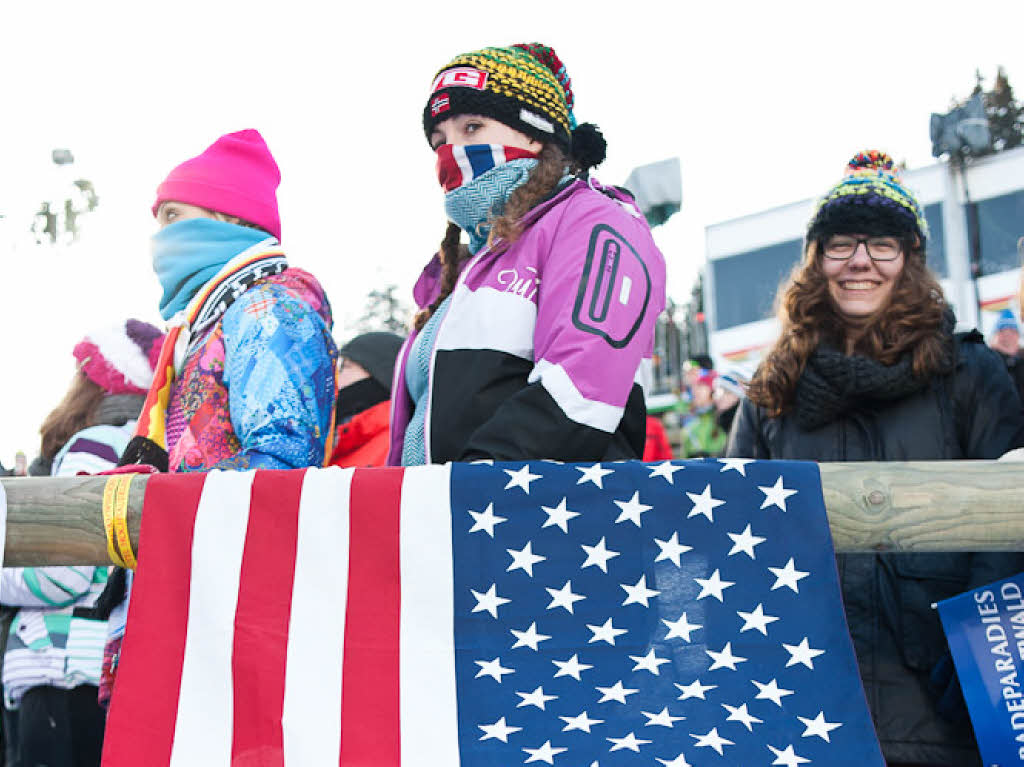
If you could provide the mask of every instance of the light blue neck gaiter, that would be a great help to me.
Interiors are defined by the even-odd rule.
[[[497,166],[467,183],[445,194],[445,210],[448,218],[469,235],[469,251],[475,255],[486,243],[490,230],[489,220],[500,214],[512,192],[526,182],[530,172],[539,162],[535,159],[515,159]]]
[[[193,218],[171,224],[155,234],[151,240],[153,267],[163,290],[159,308],[162,317],[167,321],[186,307],[198,291],[229,261],[237,255],[272,236],[253,228],[207,218]]]

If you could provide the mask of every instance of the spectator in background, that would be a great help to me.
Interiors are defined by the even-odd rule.
[[[680,398],[685,404],[688,411],[692,402],[693,394],[693,389],[699,378],[707,372],[707,368],[703,368],[697,361],[690,359],[683,363],[682,369],[683,373],[682,380],[683,388],[680,394]]]
[[[99,767],[105,718],[96,698],[108,622],[93,614],[92,607],[107,581],[108,567],[78,567],[3,568],[0,589],[4,605],[20,608],[12,621],[4,658],[2,677],[9,764],[55,767]],[[129,440],[153,377],[153,368],[164,335],[156,328],[136,319],[86,336],[72,351],[79,367],[64,400],[44,419],[40,454],[51,463],[53,476],[74,476],[81,473],[96,473],[114,467]]]
[[[369,467],[386,465],[389,447],[390,397],[396,359],[404,340],[399,335],[387,332],[369,332],[353,338],[339,350],[335,441],[330,464],[342,467]]]
[[[713,370],[714,366],[712,359],[707,354],[700,354],[685,361],[682,365],[682,390],[680,394],[680,399],[684,406],[683,411],[688,413],[692,408],[693,390],[700,378]]]
[[[1018,239],[1017,246],[1019,258],[1019,263],[1023,264],[1020,270],[1020,281],[1018,286],[1017,303],[1017,308],[1020,316],[1024,317],[1024,235]],[[1024,402],[1024,387],[1019,383],[1020,379],[1015,375],[1011,373],[1018,385],[1022,398]],[[1019,325],[1018,331],[1016,355],[1020,358],[1022,353],[1019,347]]]
[[[737,372],[731,370],[728,374],[720,374],[715,380],[713,391],[713,400],[716,412],[716,422],[723,432],[728,435],[740,403],[745,395],[748,380]]]
[[[129,318],[124,324],[90,333],[74,347],[73,354],[78,363],[78,370],[70,388],[61,404],[46,417],[40,431],[42,436],[40,456],[51,463],[51,475],[95,474],[116,466],[141,411],[146,392],[153,379],[153,370],[164,336],[161,331],[145,322]]]
[[[670,460],[674,457],[669,439],[660,416],[648,414],[646,418],[646,440],[642,460],[648,462]]]
[[[717,421],[717,413],[713,400],[713,391],[717,376],[713,370],[705,370],[693,384],[690,411],[683,423],[681,434],[681,452],[683,458],[713,457],[721,455],[726,446],[728,433],[721,428]]]
[[[1004,361],[1021,397],[1024,403],[1024,360],[1021,356],[1020,341],[1020,331],[1018,323],[1011,308],[1006,308],[999,315],[993,334],[990,339],[989,346],[996,351]]]
[[[22,451],[18,451],[15,456],[15,464],[13,470],[12,476],[19,477],[23,477],[28,476],[27,455]]]
[[[1024,269],[1020,269],[1020,283],[1018,287],[1017,301],[1018,301],[1017,307],[1023,317],[1024,315]],[[1024,462],[1024,448],[1016,448],[1009,451],[1000,458],[1000,460],[1006,460]],[[1024,262],[1024,237],[1020,237],[1018,241],[1017,246],[1021,261]]]
[[[1024,443],[1024,417],[1019,398],[1002,362],[977,332],[954,334],[955,319],[938,282],[926,265],[927,226],[920,203],[903,184],[895,163],[885,153],[871,151],[854,156],[843,179],[823,196],[807,229],[803,256],[779,299],[780,336],[756,372],[736,416],[727,453],[729,457],[831,461],[895,461],[996,458]],[[978,767],[981,763],[934,602],[1024,570],[1024,556],[1016,553],[960,553],[950,554],[848,554],[837,557],[843,600],[864,686],[884,755],[890,765]]]

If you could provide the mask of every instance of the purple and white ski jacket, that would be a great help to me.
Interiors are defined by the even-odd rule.
[[[665,307],[665,262],[631,197],[619,190],[579,178],[524,217],[524,232],[512,246],[498,240],[466,262],[439,327],[431,357],[425,434],[428,464],[479,459],[514,460],[545,458],[568,461],[592,461],[640,458],[645,440],[644,384],[649,377],[656,319]],[[406,368],[413,335],[401,350],[393,387],[389,465],[401,463],[403,438],[414,408],[406,386]],[[436,255],[424,270],[413,292],[419,306],[426,306],[439,294],[440,266]]]

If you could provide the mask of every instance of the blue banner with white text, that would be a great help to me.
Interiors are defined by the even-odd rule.
[[[986,765],[1024,764],[1024,649],[1024,573],[938,602],[938,608],[971,718],[982,759]]]

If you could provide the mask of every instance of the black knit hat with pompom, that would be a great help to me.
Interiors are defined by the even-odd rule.
[[[476,114],[492,118],[542,143],[554,142],[567,152],[576,168],[587,170],[601,163],[606,156],[606,142],[597,126],[587,123],[578,126],[573,113],[574,97],[571,81],[564,65],[552,48],[539,43],[527,43],[502,48],[492,47],[459,55],[437,72],[423,114],[423,128],[428,141],[436,125],[447,118],[462,114]]]

